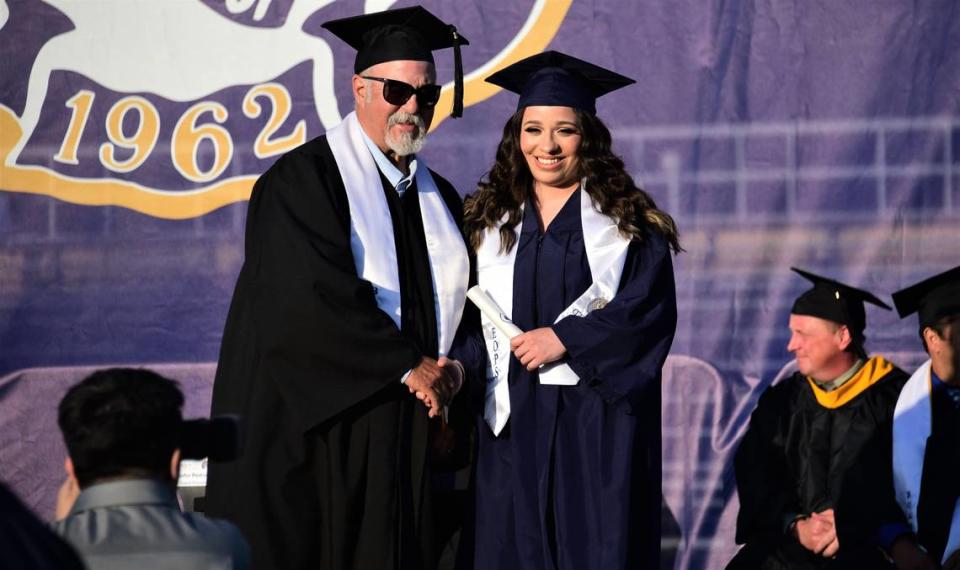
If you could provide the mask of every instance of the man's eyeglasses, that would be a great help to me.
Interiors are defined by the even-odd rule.
[[[441,86],[434,84],[426,84],[416,88],[409,84],[401,81],[379,77],[365,76],[360,76],[364,79],[375,81],[383,83],[383,96],[386,101],[392,105],[401,106],[405,104],[414,94],[416,94],[418,106],[425,107],[433,107],[438,102],[441,91]]]

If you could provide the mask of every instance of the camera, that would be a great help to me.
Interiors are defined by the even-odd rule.
[[[179,445],[182,459],[198,459],[208,458],[213,461],[230,461],[236,459],[241,455],[243,446],[243,437],[242,422],[238,416],[224,415],[206,419],[195,419],[182,421],[179,437]]]

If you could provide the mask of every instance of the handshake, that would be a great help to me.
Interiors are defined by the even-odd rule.
[[[432,418],[440,415],[443,407],[449,404],[452,399],[460,389],[464,380],[464,370],[459,361],[447,359],[444,355],[437,360],[425,356],[408,376],[405,383],[409,391],[413,394],[429,409],[428,416]]]

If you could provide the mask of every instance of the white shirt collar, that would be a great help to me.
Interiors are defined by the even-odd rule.
[[[412,184],[416,173],[417,165],[417,161],[415,155],[410,158],[409,167],[409,174],[404,176],[402,172],[379,148],[370,138],[361,127],[360,131],[362,134],[364,142],[371,153],[380,171],[397,192],[402,195],[405,190]]]

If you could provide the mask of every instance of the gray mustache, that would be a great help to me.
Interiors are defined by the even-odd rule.
[[[417,115],[405,112],[399,111],[389,117],[388,122],[388,127],[401,124],[410,124],[415,126],[422,130],[423,130],[425,126],[423,120]]]

